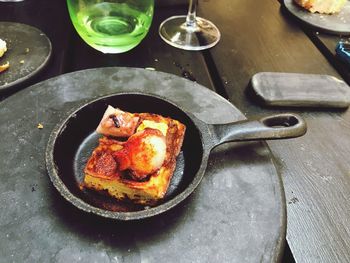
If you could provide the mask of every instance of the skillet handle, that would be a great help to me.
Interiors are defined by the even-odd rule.
[[[305,121],[297,114],[289,113],[283,113],[264,117],[258,120],[247,120],[225,124],[216,124],[212,125],[214,133],[217,139],[216,145],[218,145],[226,142],[239,141],[245,141],[267,139],[274,139],[293,138],[301,136],[305,134],[307,129]]]

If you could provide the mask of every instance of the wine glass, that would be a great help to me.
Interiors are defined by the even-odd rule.
[[[162,39],[169,44],[175,47],[186,50],[202,50],[210,48],[217,44],[220,39],[221,35],[219,30],[213,23],[208,20],[196,16],[196,12],[197,8],[198,0],[189,0],[189,7],[187,16],[184,15],[180,16],[173,16],[169,18],[162,22],[159,28],[159,33]]]

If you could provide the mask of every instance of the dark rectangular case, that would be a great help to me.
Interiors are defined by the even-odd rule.
[[[343,81],[331,76],[325,75],[290,73],[262,72],[254,75],[251,80],[251,85],[255,95],[259,97],[265,105],[274,106],[308,107],[324,107],[345,108],[350,105],[350,87]]]

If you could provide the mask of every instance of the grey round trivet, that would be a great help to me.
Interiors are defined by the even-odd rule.
[[[71,73],[48,80],[18,92],[0,103],[0,168],[0,177],[3,181],[0,185],[0,251],[4,262],[144,262],[274,262],[282,256],[285,237],[286,220],[284,196],[280,178],[276,172],[270,152],[264,143],[232,143],[221,146],[212,153],[205,176],[197,190],[185,201],[167,213],[143,221],[127,222],[112,221],[88,214],[77,209],[63,199],[52,185],[45,168],[45,149],[51,131],[66,113],[84,102],[103,95],[124,91],[137,91],[160,95],[174,101],[186,110],[191,112],[204,121],[212,123],[221,123],[243,119],[243,115],[230,103],[213,92],[191,81],[168,74],[140,69],[124,68],[101,68]],[[43,125],[42,129],[37,128],[39,123]]]

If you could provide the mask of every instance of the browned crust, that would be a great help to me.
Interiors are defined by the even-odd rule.
[[[160,199],[164,197],[176,167],[176,159],[180,152],[184,138],[186,127],[178,121],[155,114],[142,113],[137,114],[140,118],[140,123],[144,120],[148,120],[161,123],[166,123],[168,127],[166,137],[166,157],[163,166],[156,172],[150,175],[146,181],[136,181],[127,176],[127,172],[123,172],[117,171],[112,174],[105,174],[97,173],[95,168],[97,156],[99,156],[104,153],[113,153],[114,149],[120,147],[120,142],[110,138],[102,137],[99,144],[94,150],[88,161],[84,171],[85,175],[83,186],[87,188],[99,191],[108,191],[109,185],[113,184],[121,187],[125,187],[133,193],[131,194],[124,193],[124,198],[131,200],[136,203],[143,204],[153,205]],[[124,199],[119,196],[113,196],[118,199]]]
[[[313,1],[298,0],[294,0],[297,4],[304,8],[308,10],[312,8],[313,6]]]
[[[321,2],[316,0],[294,0],[295,3],[312,13],[329,14],[338,13],[345,4],[346,4],[347,0],[341,0],[330,2],[332,3],[327,2],[325,6],[325,2]]]
[[[0,65],[0,73],[8,69],[10,65],[9,62],[5,62],[7,63]]]

